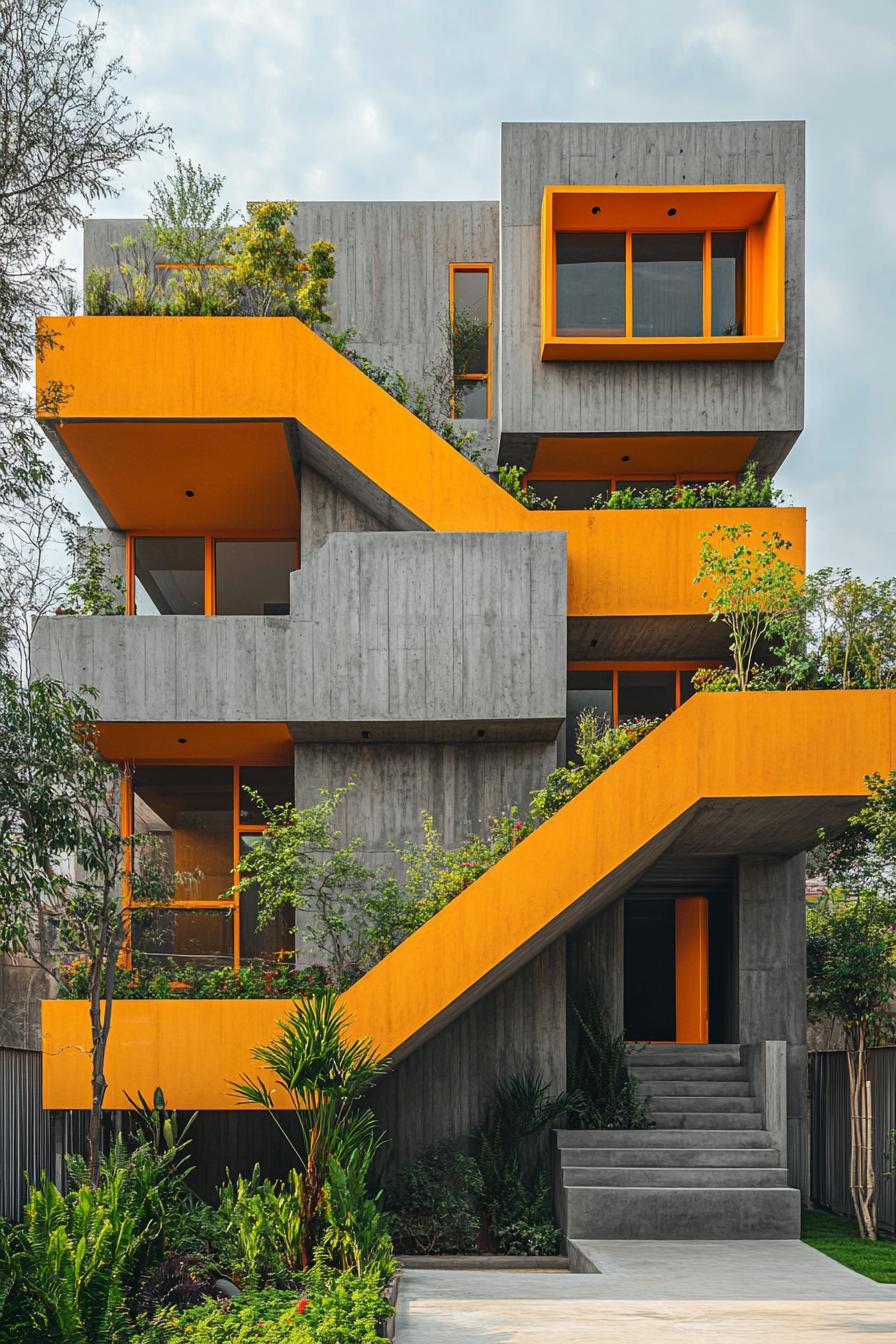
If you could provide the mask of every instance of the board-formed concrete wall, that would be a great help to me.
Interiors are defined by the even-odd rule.
[[[739,1041],[746,1044],[770,1041],[787,1041],[787,1136],[789,1181],[806,1191],[806,1059],[805,855],[789,859],[772,856],[739,855],[738,864],[738,913],[737,966]]]
[[[298,737],[332,738],[342,724],[484,721],[510,725],[538,720],[550,727],[533,735],[554,737],[565,714],[565,655],[566,587],[565,540],[563,533],[369,533],[331,533],[302,569],[292,575],[288,665],[290,719],[296,721]]]
[[[804,123],[786,121],[645,124],[505,123],[502,140],[501,227],[502,293],[501,314],[502,452],[512,451],[514,436],[578,434],[752,433],[785,435],[767,446],[768,455],[780,457],[803,427],[804,293]],[[786,342],[775,361],[649,362],[540,362],[541,204],[545,185],[694,185],[727,183],[784,183],[786,190]]]
[[[330,534],[293,576],[290,616],[142,616],[48,617],[38,623],[33,643],[34,673],[96,688],[99,717],[115,721],[285,721],[298,736],[320,740],[360,740],[361,725],[404,725],[403,740],[457,737],[451,725],[462,725],[461,738],[500,732],[518,739],[554,740],[565,713],[565,539],[562,533],[449,534],[368,532]]]

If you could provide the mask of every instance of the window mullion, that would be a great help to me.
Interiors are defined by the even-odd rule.
[[[627,339],[633,335],[633,260],[632,233],[629,229],[625,235],[625,333]]]
[[[712,234],[708,229],[703,235],[703,337],[710,337],[712,332]]]

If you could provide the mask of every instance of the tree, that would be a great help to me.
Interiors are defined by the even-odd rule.
[[[231,1089],[241,1103],[263,1107],[278,1126],[296,1158],[300,1199],[302,1268],[307,1270],[313,1261],[315,1223],[323,1202],[325,1186],[333,1163],[344,1169],[377,1146],[373,1111],[357,1107],[360,1099],[387,1069],[387,1063],[377,1055],[369,1038],[351,1039],[345,1008],[339,1005],[335,989],[330,989],[295,1004],[273,1043],[253,1049],[253,1058],[266,1067],[286,1094],[295,1119],[296,1139],[278,1118],[276,1094],[262,1078],[243,1076]]]
[[[749,690],[767,686],[757,662],[757,655],[769,638],[778,639],[800,617],[799,582],[801,571],[785,557],[792,545],[778,533],[765,531],[754,541],[751,523],[719,524],[701,534],[700,567],[693,582],[705,584],[702,595],[708,601],[711,621],[720,621],[728,627],[733,669],[720,669],[722,676],[708,679],[718,689]]]
[[[154,234],[154,242],[170,261],[197,268],[220,263],[223,237],[231,222],[231,206],[219,201],[224,182],[223,176],[213,173],[207,175],[201,167],[176,155],[174,172],[154,184],[149,193],[148,223]]]
[[[872,1110],[871,1085],[867,1070],[867,1048],[886,1040],[893,1027],[889,1007],[896,990],[896,908],[891,901],[871,891],[846,892],[842,888],[834,891],[824,907],[807,912],[807,964],[809,1013],[814,1020],[833,1018],[840,1022],[845,1034],[850,1093],[850,1188],[860,1236],[876,1240],[875,1178],[872,1162]]]
[[[61,323],[35,327],[41,313],[75,310],[70,271],[54,255],[54,247],[67,231],[82,226],[93,205],[113,194],[121,171],[132,158],[163,143],[165,130],[137,112],[119,86],[127,70],[121,58],[102,60],[105,29],[96,5],[92,23],[68,18],[65,0],[0,0],[0,129],[0,516],[3,520],[0,538],[0,950],[36,958],[50,967],[62,948],[76,943],[90,961],[92,1051],[91,1171],[97,1177],[104,1059],[111,1009],[111,980],[122,935],[120,881],[123,853],[117,813],[118,772],[102,758],[88,723],[96,714],[88,692],[73,693],[49,678],[33,681],[30,648],[34,623],[54,608],[73,576],[64,559],[66,532],[73,548],[73,517],[60,500],[57,479],[43,457],[43,441],[31,422],[30,385],[33,360],[62,339]],[[68,391],[57,383],[46,388],[38,411],[58,415]]]

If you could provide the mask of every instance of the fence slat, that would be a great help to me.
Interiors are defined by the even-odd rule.
[[[810,1052],[810,1195],[813,1205],[837,1214],[854,1216],[849,1185],[850,1110],[846,1056],[844,1051]],[[896,1180],[883,1174],[893,1166],[889,1155],[891,1131],[896,1130],[896,1046],[869,1051],[869,1075],[871,1079],[874,1122],[872,1141],[877,1200],[877,1224],[880,1231],[896,1236]]]
[[[43,1171],[58,1181],[63,1178],[61,1159],[62,1153],[83,1151],[86,1138],[86,1112],[47,1112],[42,1109],[41,1076],[41,1056],[39,1051],[0,1047],[0,1216],[14,1222],[20,1218],[26,1191],[26,1173],[36,1181]]]

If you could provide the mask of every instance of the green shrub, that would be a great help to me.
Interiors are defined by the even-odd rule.
[[[422,1255],[470,1253],[476,1251],[480,1222],[479,1208],[484,1189],[482,1177],[476,1161],[446,1145],[429,1148],[400,1173],[390,1193],[390,1206],[394,1213],[394,1236],[396,1247],[401,1253]]]
[[[498,484],[518,502],[530,509],[556,510],[556,497],[548,498],[540,496],[530,483],[522,481],[526,473],[525,467],[505,464],[498,467]]]
[[[267,1344],[377,1344],[379,1322],[391,1313],[381,1294],[375,1278],[333,1274],[318,1266],[305,1274],[301,1291],[272,1290],[245,1293],[241,1298],[211,1302],[183,1311],[171,1309],[164,1312],[140,1335],[138,1344],[255,1344],[256,1339]]]
[[[248,963],[235,970],[231,967],[213,969],[187,964],[166,965],[163,959],[135,957],[133,967],[116,967],[114,990],[114,998],[203,999],[250,999],[273,998],[294,999],[324,989],[330,980],[324,967],[318,966],[298,969],[284,961],[259,964]],[[84,959],[77,959],[63,969],[61,980],[61,998],[85,998],[88,994],[88,968]]]
[[[85,284],[84,304],[85,314],[92,316],[104,316],[117,314],[118,308],[118,296],[112,288],[112,268],[90,268],[87,273]]]
[[[641,1129],[649,1126],[649,1106],[640,1097],[635,1080],[630,1075],[624,1037],[611,1031],[606,1010],[596,986],[590,983],[581,1007],[571,1004],[577,1025],[577,1040],[569,1075],[575,1099],[570,1106],[569,1119],[571,1127],[593,1129]]]
[[[301,1192],[297,1172],[291,1172],[285,1183],[261,1177],[260,1166],[256,1163],[249,1177],[239,1175],[233,1183],[227,1182],[218,1189],[218,1209],[224,1237],[230,1254],[229,1271],[242,1286],[250,1290],[272,1287],[287,1287],[295,1284],[301,1264]]]
[[[382,1209],[382,1191],[370,1196],[367,1187],[374,1148],[355,1150],[344,1163],[335,1158],[331,1159],[328,1178],[324,1188],[323,1225],[318,1243],[320,1255],[325,1262],[340,1272],[373,1275],[384,1285],[393,1275],[396,1268],[391,1237],[392,1218]]]
[[[685,483],[664,490],[649,486],[629,486],[612,492],[606,497],[596,496],[590,508],[612,510],[635,509],[755,508],[776,506],[784,496],[775,486],[770,476],[760,476],[754,463],[748,463],[738,482]]]
[[[591,709],[586,709],[579,717],[577,728],[577,745],[580,761],[559,767],[550,773],[543,788],[532,793],[531,814],[538,823],[545,821],[644,738],[660,720],[641,718],[632,720],[615,727],[608,727],[604,719]]]

